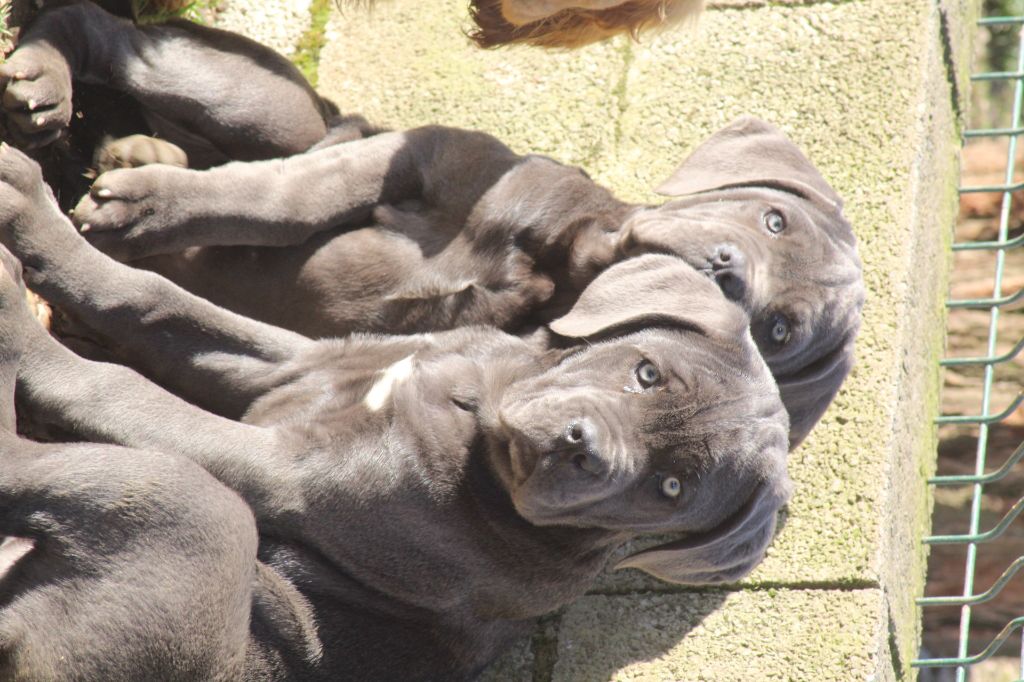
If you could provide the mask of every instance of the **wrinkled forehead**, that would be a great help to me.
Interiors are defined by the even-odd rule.
[[[851,225],[844,215],[841,203],[821,202],[800,193],[798,188],[788,188],[778,184],[774,185],[764,184],[727,187],[692,195],[667,202],[656,210],[683,220],[705,220],[712,219],[746,221],[755,218],[759,220],[765,211],[773,209],[782,212],[789,222],[808,231],[811,237],[820,235],[820,243],[845,254],[849,257],[856,258],[856,239]]]
[[[714,337],[697,331],[666,329],[648,329],[635,334],[630,342],[635,344],[645,358],[655,363],[666,382],[664,409],[676,409],[682,412],[702,412],[710,415],[720,408],[730,415],[745,413],[752,415],[771,414],[778,405],[777,390],[772,375],[747,330],[730,337]],[[682,409],[682,404],[690,404],[687,410]]]
[[[756,456],[765,443],[774,441],[785,442],[788,433],[789,417],[776,386],[771,380],[745,378],[740,382],[730,382],[708,374],[704,383],[694,388],[667,390],[651,400],[637,426],[643,432],[641,437],[655,461],[676,462],[697,456],[704,465],[719,463],[730,456],[738,462]]]

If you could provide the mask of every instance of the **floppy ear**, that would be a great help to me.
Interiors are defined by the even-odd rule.
[[[749,321],[741,308],[726,299],[717,285],[679,258],[660,254],[646,254],[622,261],[605,270],[587,286],[569,313],[549,323],[550,329],[561,336],[576,338],[590,337],[624,325],[661,323],[698,330],[706,335],[730,339],[740,339],[745,334]]]
[[[853,335],[843,345],[828,355],[809,366],[791,375],[776,377],[781,399],[790,417],[789,446],[790,451],[799,446],[820,419],[832,401],[853,366]]]
[[[829,211],[841,207],[841,200],[798,147],[779,129],[756,117],[744,116],[714,134],[695,149],[687,159],[656,190],[660,195],[681,196],[731,187],[746,186],[778,187],[805,196]]]
[[[791,487],[788,478],[784,478],[779,484],[763,484],[757,496],[742,509],[737,519],[723,529],[717,529],[713,534],[704,534],[662,544],[633,554],[616,564],[615,569],[636,568],[667,582],[694,585],[733,582],[743,577],[759,564],[774,536],[778,511],[789,498]]]

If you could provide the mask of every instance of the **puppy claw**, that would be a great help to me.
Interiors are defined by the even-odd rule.
[[[85,233],[89,232],[92,228],[91,224],[87,223],[83,223],[85,224],[82,224],[80,228],[79,227],[81,233]]]
[[[27,77],[27,73],[23,71],[16,71],[14,74],[14,79],[17,80],[25,80]]]
[[[45,125],[47,120],[45,116],[41,116],[35,121],[35,125],[38,127],[42,127]]]
[[[108,188],[102,188],[96,191],[96,195],[98,198],[105,199],[111,198],[113,195],[113,191]]]
[[[38,102],[34,99],[29,99],[27,103],[28,108],[30,111],[34,111],[38,106]]]

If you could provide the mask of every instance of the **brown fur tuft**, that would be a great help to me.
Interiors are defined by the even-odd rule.
[[[629,0],[616,7],[600,10],[566,9],[545,19],[519,26],[510,23],[501,12],[502,0],[471,0],[471,15],[478,27],[468,35],[481,47],[488,48],[518,43],[553,48],[575,48],[599,41],[621,33],[629,33],[635,40],[641,31],[664,28],[696,16],[703,8],[704,0]]]

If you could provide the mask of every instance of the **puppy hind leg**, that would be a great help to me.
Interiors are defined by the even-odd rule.
[[[325,137],[330,121],[338,116],[337,108],[315,92],[295,66],[280,54],[243,36],[185,21],[174,21],[167,24],[146,26],[139,29],[160,47],[157,52],[164,57],[159,63],[130,62],[130,72],[143,71],[132,79],[133,94],[143,106],[147,121],[158,136],[177,142],[194,156],[191,167],[202,168],[218,163],[215,158],[201,159],[201,152],[211,150],[231,160],[249,161],[286,156],[305,151]],[[193,135],[201,138],[202,143],[189,150]],[[167,105],[178,101],[183,103],[178,106]]]
[[[43,330],[26,306],[17,260],[0,247],[0,508],[0,565],[0,679],[239,679],[247,646],[257,540],[252,513],[242,500],[199,466],[176,454],[132,451],[107,445],[46,445],[21,439],[13,431],[15,374],[34,375],[31,359],[47,349],[64,351]],[[75,364],[50,364],[59,371],[52,379],[58,390],[75,383]],[[96,386],[95,376],[84,379]]]
[[[37,324],[35,320],[26,320],[26,312],[31,318],[26,299],[26,289],[22,280],[22,266],[7,249],[0,245],[0,432],[14,434],[16,430],[16,420],[14,398],[17,374],[22,354],[27,342],[26,323]]]
[[[27,294],[22,280],[20,263],[4,248],[0,246],[0,471],[8,464],[7,457],[19,447],[19,439],[15,436],[16,426],[15,401],[16,375],[25,343],[19,310],[20,301]],[[0,582],[9,571],[33,546],[32,540],[7,534],[0,522]],[[4,637],[0,632],[0,662],[4,657]]]
[[[171,454],[134,451],[107,445],[45,445],[0,435],[0,533],[30,539],[35,545],[0,577],[0,679],[122,680],[137,679],[242,679],[248,641],[257,541],[253,516],[241,499],[193,463]]]
[[[333,108],[318,96],[292,64],[268,48],[234,34],[181,21],[141,26],[111,15],[91,3],[76,3],[46,10],[23,32],[19,47],[0,71],[0,79],[11,81],[3,104],[26,130],[55,132],[70,119],[70,80],[106,85],[129,95],[142,106],[152,131],[184,148],[197,168],[234,160],[252,160],[282,156],[304,151],[324,137]],[[37,134],[36,144],[45,144],[53,138]],[[37,111],[30,105],[40,103],[53,110]]]
[[[269,48],[240,35],[184,21],[174,21],[167,24],[142,27],[142,31],[161,47],[160,54],[171,52],[158,64],[147,64],[138,82],[152,92],[134,93],[145,108],[146,118],[157,135],[178,143],[190,153],[192,168],[204,168],[221,163],[214,158],[203,158],[202,153],[223,154],[228,160],[249,161],[288,156],[306,151],[321,141],[333,125],[342,125],[348,120],[340,115],[337,106],[318,95],[292,63]],[[168,101],[184,101],[181,106],[168,106]],[[356,126],[357,130],[372,130],[369,126]],[[159,85],[150,85],[148,79],[156,79]],[[206,146],[195,144],[197,136]],[[132,63],[132,72],[142,65]]]

